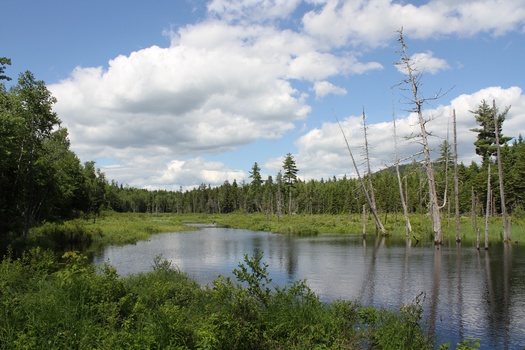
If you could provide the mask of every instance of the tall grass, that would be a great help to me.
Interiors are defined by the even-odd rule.
[[[237,213],[230,214],[199,216],[205,222],[212,222],[229,227],[303,235],[314,235],[324,233],[347,234],[363,234],[363,229],[362,215],[357,214],[341,215],[304,215],[282,216],[278,218],[274,215],[269,217],[260,213],[249,214]],[[414,236],[418,239],[433,239],[431,229],[432,225],[427,215],[412,214],[410,218],[413,230],[409,237]],[[404,218],[401,214],[383,214],[381,218],[389,236],[400,237],[406,237],[405,223]],[[476,232],[473,227],[471,217],[464,216],[460,218],[460,234],[462,241],[471,242],[476,241]],[[489,222],[489,242],[499,242],[503,241],[501,217],[492,217]],[[525,241],[525,218],[513,218],[512,227],[512,241]],[[443,220],[443,235],[445,241],[455,241],[455,218],[453,217],[449,220]],[[372,217],[367,217],[366,226],[366,233],[372,235],[377,233]],[[477,227],[481,230],[482,243],[484,238],[484,218],[477,218]]]
[[[279,218],[275,215],[268,216],[262,213],[247,214],[240,212],[225,214],[156,214],[103,212],[96,221],[78,219],[62,223],[46,223],[31,230],[26,246],[39,246],[59,251],[70,250],[82,250],[91,245],[92,250],[104,246],[130,244],[149,239],[151,235],[159,233],[193,230],[198,228],[185,224],[190,222],[211,223],[228,227],[300,235],[315,235],[327,233],[336,234],[363,234],[362,216],[358,214],[344,215],[284,215]],[[413,229],[410,238],[427,240],[432,239],[431,224],[427,215],[411,214],[411,221]],[[404,217],[399,214],[383,214],[382,219],[389,236],[402,238],[406,237]],[[462,241],[472,244],[477,238],[470,217],[462,216],[460,220],[460,234]],[[512,222],[512,242],[525,242],[525,218],[515,217]],[[503,241],[501,218],[495,217],[490,219],[489,230],[489,243]],[[443,220],[443,236],[445,242],[455,242],[455,219]],[[368,216],[366,224],[366,233],[371,236],[377,233],[372,218]],[[477,225],[481,232],[481,244],[484,245],[484,218],[478,218]]]

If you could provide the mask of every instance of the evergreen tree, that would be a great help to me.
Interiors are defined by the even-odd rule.
[[[249,173],[250,174],[251,182],[249,188],[249,195],[251,204],[253,204],[253,208],[250,208],[250,211],[254,210],[255,211],[261,211],[261,192],[262,178],[260,172],[260,168],[257,162],[255,162],[252,169]]]
[[[494,119],[494,115],[497,114],[498,133],[500,146],[501,145],[505,144],[512,138],[504,136],[501,131],[503,123],[510,108],[511,107],[506,107],[502,113],[498,113],[498,108],[490,105],[483,99],[477,110],[469,112],[474,114],[476,121],[480,127],[471,129],[471,131],[478,133],[476,142],[474,142],[476,153],[482,157],[482,164],[486,165],[487,161],[497,153],[496,138],[496,133]]]
[[[294,158],[292,154],[288,153],[285,158],[283,164],[284,175],[283,176],[284,181],[287,186],[288,194],[288,214],[291,215],[292,213],[292,190],[294,185],[297,181],[297,177],[298,169]]]

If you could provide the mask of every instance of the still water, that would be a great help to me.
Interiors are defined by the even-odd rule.
[[[439,342],[449,341],[454,346],[460,340],[470,336],[482,339],[482,349],[525,349],[525,244],[495,244],[487,251],[478,251],[470,245],[458,246],[453,242],[436,250],[431,242],[415,244],[410,240],[394,240],[390,238],[370,237],[365,241],[361,236],[324,235],[313,237],[302,237],[244,230],[213,227],[204,227],[197,231],[155,235],[149,240],[132,245],[108,247],[94,257],[94,264],[101,264],[108,261],[123,275],[149,271],[156,256],[160,255],[203,285],[210,284],[218,275],[233,276],[232,271],[244,258],[244,254],[265,254],[263,259],[269,266],[268,270],[274,284],[283,286],[300,279],[306,279],[309,286],[325,301],[344,299],[395,310],[404,304],[412,303],[417,295],[424,293],[425,320],[430,330],[434,332]]]

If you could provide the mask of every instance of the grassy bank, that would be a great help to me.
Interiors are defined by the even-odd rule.
[[[362,216],[357,214],[349,215],[317,215],[269,216],[259,213],[248,214],[242,213],[218,214],[156,214],[104,212],[96,221],[80,219],[59,223],[46,223],[31,230],[27,242],[15,241],[10,244],[18,253],[28,247],[37,246],[58,251],[93,249],[97,249],[109,245],[133,244],[141,240],[147,240],[152,234],[192,230],[197,228],[185,224],[192,222],[221,225],[227,227],[300,235],[314,235],[326,233],[363,235]],[[431,223],[426,215],[411,215],[412,231],[409,237],[421,240],[432,240]],[[404,217],[400,213],[381,216],[389,237],[406,238]],[[460,220],[460,235],[463,242],[473,245],[477,237],[470,217],[462,216]],[[503,241],[501,218],[495,217],[490,219],[489,230],[489,244]],[[512,218],[512,242],[525,242],[525,219]],[[443,220],[443,228],[444,242],[455,242],[455,219]],[[366,234],[372,236],[377,233],[371,217],[368,217],[366,223]],[[476,220],[481,233],[481,246],[484,246],[484,217]],[[5,246],[0,253],[5,252]]]
[[[0,263],[0,345],[0,349],[69,348],[73,349],[110,348],[142,349],[147,348],[180,349],[353,349],[372,348],[395,349],[433,349],[437,346],[427,332],[419,299],[397,310],[382,310],[348,301],[322,303],[304,282],[298,281],[284,288],[273,287],[264,265],[258,257],[249,257],[234,271],[235,281],[218,276],[210,287],[203,288],[160,258],[152,262],[153,272],[121,278],[109,264],[99,269],[89,264],[84,256],[70,252],[60,260],[50,251],[35,248],[25,251],[18,259],[9,254]],[[156,233],[188,230],[187,222],[213,223],[232,227],[306,235],[322,233],[362,234],[361,216],[329,215],[268,217],[262,214],[192,215],[160,214],[127,214],[105,213],[95,221],[76,220],[60,224],[47,224],[33,230],[30,236],[34,243],[60,239],[74,239],[98,245],[126,244],[145,239]],[[392,216],[385,223],[394,236],[405,237],[403,218]],[[500,240],[497,218],[491,224],[491,240]],[[458,344],[458,349],[476,349],[476,340],[470,339]],[[425,217],[414,217],[413,227],[430,227]],[[470,218],[462,218],[463,231],[470,227]],[[373,223],[368,221],[369,234],[375,234]],[[453,222],[450,235],[454,237]],[[422,229],[420,235],[429,235]],[[439,349],[448,348],[446,344]]]
[[[246,257],[244,263],[234,270],[236,281],[218,277],[210,287],[203,288],[159,258],[152,262],[154,268],[152,272],[120,278],[113,267],[106,265],[98,270],[81,255],[69,253],[64,256],[64,264],[59,264],[53,254],[40,249],[32,249],[16,260],[6,256],[0,265],[0,349],[299,349],[354,349],[371,348],[394,349],[434,349],[433,339],[428,336],[419,300],[394,312],[367,307],[348,301],[324,303],[302,282],[298,281],[284,289],[272,287],[265,265],[261,263],[261,257]]]
[[[195,216],[193,220],[200,220],[204,222],[215,223],[229,227],[303,235],[314,235],[324,233],[349,234],[363,234],[363,220],[362,215],[355,214],[349,215],[296,215],[290,216],[286,215],[279,218],[275,215],[267,217],[263,214],[254,214],[232,213],[233,214]],[[406,237],[406,233],[404,217],[400,214],[390,214],[380,216],[389,236],[402,238]],[[413,232],[409,235],[419,238],[431,238],[431,222],[426,215],[411,214],[410,218]],[[473,227],[471,217],[460,216],[460,234],[462,241],[472,242],[476,241],[476,232]],[[501,218],[495,216],[489,220],[489,242],[501,242],[503,238]],[[512,226],[512,241],[525,241],[525,219],[514,219]],[[456,231],[455,226],[455,217],[449,220],[445,218],[442,223],[444,240],[455,240]],[[367,217],[366,226],[366,235],[375,235],[376,231],[374,223],[371,217]],[[481,242],[483,242],[485,225],[484,218],[479,217],[476,222],[481,234]]]

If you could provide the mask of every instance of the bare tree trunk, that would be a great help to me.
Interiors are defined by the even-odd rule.
[[[402,63],[406,67],[408,78],[407,83],[410,83],[413,94],[413,102],[415,106],[415,111],[418,116],[418,120],[421,130],[421,139],[423,147],[424,163],[426,169],[429,188],[429,210],[433,228],[435,245],[438,246],[442,244],[442,233],[440,211],[436,190],[436,189],[433,165],[431,161],[430,153],[427,136],[429,135],[426,129],[426,121],[423,116],[422,111],[422,105],[425,100],[419,97],[419,86],[418,79],[415,75],[416,73],[413,68],[407,53],[402,31],[403,30],[399,30],[399,41],[402,47],[401,53],[402,57]]]
[[[489,219],[491,208],[492,191],[491,190],[491,166],[489,161],[488,163],[488,172],[487,193],[487,201],[486,205],[485,222],[485,250],[488,250],[488,239],[489,223]]]
[[[412,231],[412,229],[408,213],[407,203],[405,201],[405,197],[403,193],[403,187],[399,167],[399,160],[397,144],[397,136],[395,118],[393,114],[394,141],[395,149],[395,161],[397,177],[401,202],[403,208],[406,224],[406,235],[408,236]]]
[[[354,157],[343,129],[336,116],[336,119],[344,138],[346,144],[355,169],[357,175],[360,182],[368,204],[374,217],[377,229],[381,230],[382,234],[386,234],[386,231],[375,209],[372,205],[370,197],[363,180],[361,176]]]
[[[277,211],[277,216],[278,222],[280,222],[281,212],[281,208],[282,194],[281,192],[282,180],[280,172],[279,172],[278,176],[277,185],[277,195],[276,199]]]
[[[453,112],[453,127],[454,149],[454,184],[455,206],[455,212],[456,234],[456,242],[459,243],[461,242],[460,231],[460,221],[459,198],[459,185],[458,164],[457,141],[457,133],[456,114],[454,109]]]
[[[367,239],[366,238],[366,205],[363,205],[363,238]]]
[[[476,199],[474,191],[474,189],[472,186],[471,191],[471,207],[472,223],[472,227],[474,232],[476,232],[477,228],[477,222],[476,203]]]
[[[365,156],[367,164],[367,174],[369,189],[370,198],[371,202],[371,206],[373,206],[373,211],[377,211],[377,207],[376,204],[373,184],[372,179],[372,174],[370,165],[369,150],[367,138],[367,129],[364,109],[363,107],[363,112],[362,116],[363,122],[364,140],[365,142]]]
[[[506,213],[505,195],[503,174],[501,156],[501,155],[498,124],[498,120],[495,102],[495,100],[493,100],[494,119],[495,129],[496,142],[497,152],[497,156],[498,172],[500,192],[501,202],[501,211],[503,228],[504,238],[504,242],[510,242],[511,238],[511,233],[509,228],[507,224]]]

